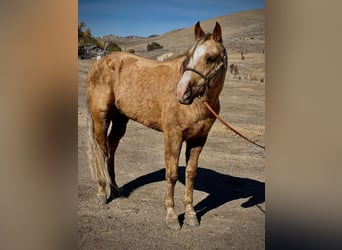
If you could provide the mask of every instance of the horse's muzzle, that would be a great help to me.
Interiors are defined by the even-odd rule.
[[[191,88],[187,88],[185,92],[183,93],[181,93],[177,92],[177,99],[179,103],[187,105],[191,104],[193,101]]]

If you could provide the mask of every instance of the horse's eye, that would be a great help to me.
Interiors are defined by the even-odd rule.
[[[206,61],[206,64],[213,64],[215,61],[215,57],[213,56],[209,56]]]

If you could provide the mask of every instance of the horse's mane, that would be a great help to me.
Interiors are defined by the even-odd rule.
[[[202,44],[206,41],[209,40],[212,35],[211,33],[208,33],[206,34],[200,38],[196,44],[196,47],[201,44]]]

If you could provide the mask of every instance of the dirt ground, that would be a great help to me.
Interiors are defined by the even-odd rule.
[[[116,154],[116,172],[118,185],[124,188],[126,196],[115,199],[100,209],[96,202],[97,185],[92,181],[87,163],[86,142],[86,73],[93,60],[79,60],[78,85],[79,102],[78,107],[78,152],[79,156],[78,197],[79,234],[78,245],[79,249],[265,249],[265,152],[230,132],[216,121],[210,133],[205,147],[200,157],[198,173],[194,193],[194,203],[200,223],[199,227],[193,228],[183,224],[181,231],[172,231],[166,227],[163,201],[165,193],[163,145],[162,133],[144,127],[132,121],[129,122],[126,135],[121,141]],[[229,65],[233,63],[239,66],[241,79],[227,72],[226,82],[220,97],[221,105],[221,116],[238,130],[262,144],[265,140],[265,77],[265,54],[245,54],[245,60],[241,60],[240,55],[229,55]],[[179,180],[176,185],[175,196],[176,209],[181,224],[184,218],[184,207],[182,201],[184,189],[184,168],[185,164],[184,149],[180,157]]]

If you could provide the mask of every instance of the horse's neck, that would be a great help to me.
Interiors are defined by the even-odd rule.
[[[212,107],[216,105],[217,104],[219,100],[219,96],[223,88],[224,80],[223,81],[219,86],[218,88],[214,88],[208,89],[207,97],[207,101]]]

